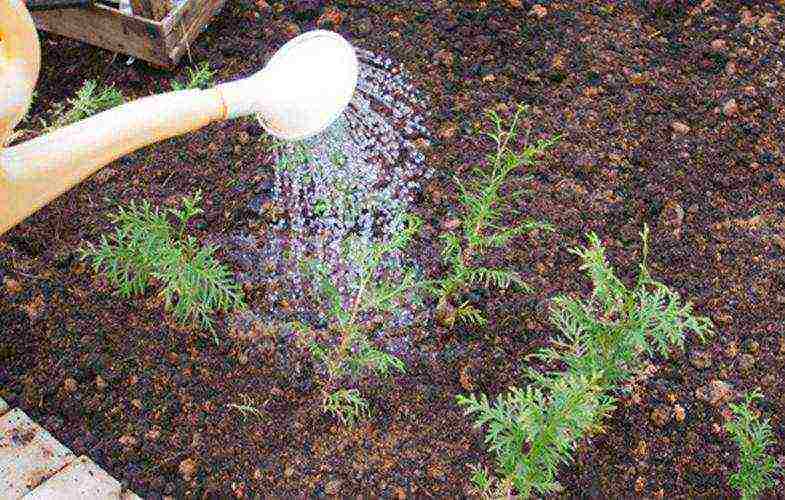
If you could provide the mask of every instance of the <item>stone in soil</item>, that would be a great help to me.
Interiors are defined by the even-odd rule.
[[[708,384],[695,390],[695,395],[698,399],[708,403],[709,404],[714,407],[718,407],[730,401],[735,398],[736,393],[730,384],[722,380],[714,379]]]
[[[18,281],[9,277],[4,277],[2,281],[3,282],[3,286],[8,293],[12,295],[20,293],[23,289],[23,288]]]
[[[676,404],[674,407],[673,411],[676,421],[680,423],[684,421],[686,417],[686,411],[682,405]]]
[[[194,476],[198,469],[198,465],[195,460],[189,458],[180,462],[178,469],[178,471],[182,478],[186,481],[188,481]]]
[[[700,370],[706,369],[711,366],[712,362],[712,358],[710,353],[705,351],[696,351],[691,354],[690,359],[690,363],[696,368]]]
[[[344,18],[344,16],[342,12],[336,8],[329,8],[318,18],[316,23],[318,27],[325,29],[334,29],[341,25]]]
[[[651,419],[654,424],[658,427],[662,427],[666,425],[670,419],[670,410],[666,407],[658,407],[653,410],[651,414]]]
[[[711,42],[711,47],[714,52],[721,53],[726,51],[727,49],[727,43],[725,40],[721,39],[716,39]]]
[[[736,101],[734,98],[730,98],[723,106],[723,114],[730,117],[736,115],[738,111],[738,106]]]
[[[63,384],[64,390],[68,393],[74,393],[78,388],[78,384],[76,380],[72,378],[67,378],[64,382],[64,386]]]
[[[529,15],[537,17],[538,19],[542,19],[546,17],[548,13],[547,8],[539,4],[535,4],[529,11]]]
[[[107,386],[108,385],[106,381],[99,375],[97,375],[95,380],[95,384],[97,389],[103,391]]]
[[[329,481],[325,486],[325,492],[329,495],[339,495],[343,481],[336,479],[337,480]]]
[[[756,361],[754,356],[750,354],[744,354],[740,356],[738,368],[744,372],[748,371],[754,367]]]
[[[673,121],[671,125],[672,129],[677,133],[682,134],[686,134],[690,132],[690,127],[682,122],[677,121]]]

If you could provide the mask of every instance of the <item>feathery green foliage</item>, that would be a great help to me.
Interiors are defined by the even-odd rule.
[[[555,343],[555,347],[542,350],[537,356],[542,359],[563,362],[570,370],[580,373],[602,373],[604,386],[614,386],[631,377],[639,368],[643,356],[650,356],[657,352],[666,357],[671,346],[683,348],[685,332],[693,332],[701,341],[711,332],[712,324],[708,318],[695,316],[690,302],[683,303],[677,294],[651,277],[647,267],[649,228],[645,226],[641,235],[643,242],[643,258],[635,287],[630,289],[623,284],[605,258],[605,251],[595,233],[589,234],[590,247],[569,250],[583,260],[581,268],[592,281],[595,290],[590,299],[586,301],[567,296],[558,296],[552,300],[550,315],[552,323],[562,332],[564,339]]]
[[[252,397],[246,394],[239,394],[242,401],[238,404],[230,403],[227,407],[238,410],[245,422],[251,415],[260,419],[263,415],[262,411],[258,409]]]
[[[189,78],[188,82],[186,84],[182,84],[176,80],[171,81],[172,90],[177,91],[192,89],[208,89],[213,83],[214,73],[210,67],[208,62],[204,62],[197,66],[195,70],[192,68],[188,68]]]
[[[300,323],[294,323],[295,328],[314,358],[326,367],[329,384],[346,376],[355,377],[368,370],[380,376],[388,376],[393,369],[403,373],[406,368],[400,359],[376,348],[367,335],[367,329],[362,320],[367,316],[394,312],[401,299],[416,286],[414,270],[404,268],[402,276],[396,283],[376,279],[386,256],[392,252],[404,250],[421,225],[420,219],[412,215],[399,215],[398,224],[403,228],[388,242],[368,244],[356,237],[348,239],[344,246],[345,257],[360,271],[351,287],[349,300],[346,304],[341,293],[331,279],[331,271],[325,264],[315,261],[306,262],[306,268],[314,278],[319,296],[328,303],[331,323],[326,333],[336,335],[338,339],[328,339],[327,343],[319,340],[321,332]],[[332,399],[326,399],[325,410],[335,413],[343,421],[351,421],[338,408],[348,402],[355,406],[360,394],[326,391]]]
[[[55,120],[49,125],[43,123],[45,130],[49,131],[66,126],[93,115],[124,103],[124,98],[121,92],[112,86],[106,86],[99,90],[98,84],[94,81],[88,79],[77,92],[75,98],[69,99],[66,104],[58,103],[53,106],[52,114]]]
[[[353,426],[356,422],[362,418],[367,418],[370,414],[369,407],[367,401],[362,397],[357,389],[340,389],[330,393],[325,393],[323,403],[323,408],[325,412],[337,416],[344,425]]]
[[[524,497],[558,491],[560,487],[555,478],[559,465],[569,462],[577,444],[582,438],[601,430],[602,420],[614,410],[614,399],[609,393],[634,375],[642,364],[642,357],[658,352],[667,356],[670,347],[683,345],[685,332],[690,331],[702,339],[711,332],[712,324],[707,318],[695,316],[689,303],[683,303],[677,294],[652,278],[646,266],[648,251],[648,226],[642,231],[644,253],[636,286],[630,290],[617,277],[605,258],[604,249],[595,233],[589,235],[590,246],[572,250],[584,261],[581,267],[593,282],[594,292],[587,301],[560,295],[552,301],[551,320],[564,336],[553,347],[541,350],[532,357],[566,366],[565,370],[544,375],[530,369],[527,374],[532,381],[525,390],[514,388],[492,403],[484,396],[458,396],[458,405],[465,406],[467,414],[475,414],[476,426],[487,426],[486,441],[497,459],[500,491],[516,491]],[[494,482],[485,475],[476,475],[477,486],[487,488]]]
[[[213,321],[212,314],[218,310],[225,311],[244,307],[243,294],[239,285],[233,282],[229,269],[217,262],[213,255],[216,248],[208,246],[201,247],[193,236],[185,235],[186,223],[194,216],[202,212],[198,205],[201,200],[201,193],[197,192],[194,196],[182,198],[182,208],[163,210],[152,208],[147,200],[137,204],[132,202],[128,208],[121,207],[118,212],[110,215],[111,222],[116,226],[115,233],[108,238],[103,235],[98,246],[88,244],[82,251],[82,257],[91,259],[94,270],[103,272],[124,298],[145,292],[153,278],[161,282],[163,287],[160,293],[165,299],[166,310],[171,310],[179,323],[200,323],[202,327],[212,330]],[[178,221],[180,227],[174,227],[169,220],[170,215]]]
[[[511,176],[523,167],[532,166],[541,155],[558,141],[558,137],[528,145],[521,151],[513,151],[513,143],[517,137],[520,118],[527,108],[519,105],[509,128],[505,128],[503,120],[495,111],[489,111],[488,116],[494,127],[493,131],[485,134],[493,140],[496,146],[495,152],[488,157],[489,168],[475,167],[472,171],[472,178],[465,183],[455,180],[460,192],[459,199],[461,206],[460,220],[461,232],[448,231],[440,236],[442,243],[442,259],[448,270],[445,277],[425,283],[425,287],[439,299],[437,315],[447,326],[452,326],[456,319],[470,323],[482,325],[486,322],[480,311],[466,301],[453,302],[474,285],[504,289],[515,283],[523,289],[530,289],[517,273],[508,269],[485,267],[480,263],[490,250],[505,248],[517,236],[536,229],[553,230],[550,225],[530,218],[514,226],[508,226],[505,222],[505,216],[511,212],[511,203],[522,194],[522,190],[506,193]]]
[[[725,429],[734,439],[740,450],[740,469],[731,476],[729,482],[730,486],[740,491],[742,500],[751,500],[759,498],[764,491],[774,486],[776,476],[782,474],[783,470],[777,463],[774,457],[766,453],[766,449],[775,444],[774,436],[768,419],[761,420],[758,415],[754,413],[753,406],[755,401],[764,397],[757,389],[745,395],[743,403],[729,405],[735,418],[726,422]]]
[[[498,471],[502,477],[501,483],[509,489],[514,488],[522,497],[528,497],[535,493],[542,494],[559,491],[560,487],[555,478],[559,466],[570,461],[579,441],[589,434],[600,431],[602,419],[614,410],[613,399],[603,394],[604,390],[597,374],[589,375],[570,373],[543,375],[534,371],[530,371],[533,382],[524,389],[512,387],[507,395],[500,395],[494,402],[490,402],[485,395],[464,397],[458,395],[458,403],[466,408],[466,414],[475,414],[475,428],[487,425],[486,440],[489,446],[489,451],[496,454]]]

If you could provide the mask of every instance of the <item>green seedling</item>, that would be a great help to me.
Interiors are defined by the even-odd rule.
[[[527,291],[531,290],[517,272],[504,268],[483,266],[482,262],[492,250],[504,249],[509,246],[514,238],[537,229],[553,230],[549,224],[531,219],[524,219],[520,224],[510,225],[505,221],[511,217],[521,219],[520,214],[516,214],[510,205],[525,191],[519,190],[507,191],[513,176],[523,168],[532,166],[538,157],[555,144],[559,138],[542,140],[519,151],[513,149],[521,116],[527,108],[519,106],[509,127],[505,127],[503,119],[494,111],[487,113],[494,130],[485,134],[493,140],[496,147],[494,153],[488,157],[488,168],[475,167],[469,180],[465,182],[454,180],[459,190],[459,223],[454,230],[449,230],[440,236],[442,244],[442,258],[447,271],[444,277],[423,284],[438,299],[437,321],[451,328],[457,320],[482,326],[487,322],[480,310],[469,302],[459,299],[473,286],[493,287],[505,290],[513,284]],[[515,176],[520,181],[526,181],[527,177]]]
[[[244,307],[242,288],[232,280],[231,272],[214,258],[215,247],[200,246],[195,238],[185,233],[188,220],[203,211],[198,206],[202,195],[198,191],[193,197],[184,197],[180,208],[164,210],[154,208],[146,201],[121,208],[109,217],[115,228],[115,233],[108,237],[102,235],[100,245],[89,244],[81,250],[82,258],[91,260],[95,272],[103,272],[124,298],[145,293],[154,279],[163,285],[160,294],[164,299],[166,309],[174,314],[176,320],[182,324],[198,324],[209,330],[214,329],[212,315],[217,311],[226,311]],[[178,224],[170,223],[172,217]]]
[[[209,62],[204,62],[195,68],[197,69],[189,68],[188,69],[189,78],[187,83],[182,84],[174,79],[171,83],[172,90],[177,91],[192,89],[206,89],[212,86],[214,75],[214,73],[209,66]]]
[[[491,484],[498,484],[496,491],[516,492],[524,498],[555,493],[562,489],[556,478],[558,467],[569,462],[580,440],[602,430],[602,421],[614,410],[614,400],[610,393],[638,373],[645,357],[657,352],[666,356],[672,347],[683,347],[686,332],[690,332],[702,339],[711,333],[712,323],[707,318],[695,316],[689,303],[683,303],[677,294],[652,278],[646,266],[648,251],[648,226],[641,232],[644,244],[643,258],[636,286],[630,289],[619,280],[605,258],[604,249],[595,234],[589,234],[590,247],[573,249],[583,262],[582,268],[593,282],[594,292],[588,300],[565,296],[552,300],[551,321],[562,334],[562,338],[533,356],[551,366],[562,366],[565,370],[543,374],[531,369],[526,371],[531,382],[525,389],[512,388],[492,402],[484,395],[458,396],[458,404],[466,408],[466,413],[475,415],[475,426],[486,427],[488,450],[496,456],[498,479],[475,474],[474,482],[478,489],[487,490]]]
[[[87,80],[77,92],[75,98],[69,99],[66,104],[60,103],[55,104],[52,111],[53,119],[52,124],[47,124],[42,118],[42,124],[46,132],[63,127],[124,103],[125,99],[120,91],[111,86],[106,86],[100,89],[95,81]]]
[[[752,500],[760,498],[766,490],[775,486],[775,477],[783,475],[783,470],[774,457],[765,451],[776,444],[769,420],[765,419],[761,420],[754,410],[754,403],[764,397],[757,389],[746,394],[743,402],[730,405],[734,418],[726,422],[725,429],[734,440],[739,448],[739,470],[730,476],[729,482],[730,486],[739,491],[743,500]]]

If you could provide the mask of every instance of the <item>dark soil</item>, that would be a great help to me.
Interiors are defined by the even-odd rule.
[[[785,461],[785,104],[784,3],[723,0],[679,2],[585,2],[547,2],[544,18],[529,14],[532,1],[347,1],[296,7],[306,2],[231,2],[190,51],[194,62],[209,61],[221,81],[252,73],[296,30],[312,29],[328,4],[342,14],[329,17],[352,43],[404,63],[434,105],[429,125],[438,139],[426,154],[441,176],[425,187],[418,211],[428,221],[416,251],[432,274],[438,271],[436,237],[456,205],[450,175],[462,175],[488,153],[491,146],[475,132],[487,107],[509,113],[515,101],[530,105],[531,138],[562,134],[562,142],[532,171],[531,194],[519,208],[556,226],[557,232],[521,238],[508,256],[537,292],[492,294],[478,304],[492,321],[486,329],[446,331],[426,321],[413,332],[421,357],[402,375],[367,389],[374,417],[351,430],[323,413],[309,360],[270,337],[254,341],[236,338],[221,319],[217,347],[210,336],[172,326],[154,292],[130,301],[120,300],[100,277],[78,260],[76,249],[108,229],[105,215],[120,203],[142,198],[164,205],[199,188],[206,192],[205,213],[190,229],[202,239],[252,224],[245,205],[273,173],[261,129],[252,119],[216,124],[196,133],[155,145],[117,161],[0,238],[0,396],[29,413],[76,453],[87,455],[142,496],[355,495],[468,495],[468,463],[494,464],[483,447],[483,436],[455,404],[455,395],[476,389],[494,395],[521,381],[522,359],[555,335],[547,316],[547,301],[558,293],[591,291],[569,248],[585,243],[586,232],[597,231],[621,277],[633,278],[642,252],[638,234],[645,222],[652,226],[652,272],[716,322],[716,335],[705,344],[690,338],[685,352],[657,360],[621,401],[604,433],[587,440],[559,476],[568,497],[730,497],[727,479],[737,465],[737,450],[720,428],[728,415],[727,404],[712,405],[696,397],[696,390],[718,378],[740,392],[760,386],[778,444],[770,451]],[[42,34],[43,67],[31,120],[21,128],[32,128],[53,104],[71,96],[86,78],[114,84],[130,97],[166,91],[172,78],[185,79],[186,60],[173,75],[70,40]],[[242,403],[241,393],[253,398],[262,414],[245,416],[229,405]],[[263,291],[251,296],[250,308],[266,308]]]

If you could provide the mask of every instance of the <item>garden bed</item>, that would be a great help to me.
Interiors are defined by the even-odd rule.
[[[131,300],[118,300],[110,287],[78,258],[77,249],[110,229],[105,214],[135,198],[166,206],[200,188],[207,195],[191,230],[201,240],[242,230],[262,236],[267,223],[247,207],[273,177],[272,153],[259,125],[250,119],[224,123],[128,155],[48,206],[0,239],[0,396],[26,412],[75,453],[86,455],[141,496],[355,495],[459,495],[471,492],[467,466],[478,462],[493,466],[482,435],[456,404],[454,396],[477,390],[493,396],[523,381],[524,359],[556,334],[548,319],[548,300],[558,293],[590,293],[576,256],[568,252],[594,230],[607,247],[608,258],[623,279],[635,277],[642,250],[638,234],[645,222],[652,228],[650,267],[653,274],[714,320],[717,333],[704,344],[689,337],[685,352],[655,360],[619,403],[604,432],[581,443],[574,462],[558,474],[567,496],[731,497],[727,479],[737,466],[738,450],[722,429],[728,407],[706,401],[702,388],[719,379],[741,392],[760,386],[777,443],[770,451],[782,461],[785,454],[785,217],[785,103],[782,96],[785,16],[780,2],[696,1],[674,11],[658,11],[642,2],[543,2],[545,9],[531,11],[531,2],[339,2],[333,14],[281,6],[285,2],[230,2],[190,50],[194,62],[209,61],[221,81],[252,73],[287,39],[300,30],[335,25],[353,44],[402,62],[433,105],[427,124],[436,138],[424,153],[437,176],[425,185],[415,210],[425,222],[413,251],[429,276],[441,272],[437,238],[455,215],[456,191],[452,176],[462,177],[489,153],[491,145],[477,134],[484,109],[519,102],[530,105],[531,137],[564,136],[532,171],[531,191],[517,208],[556,227],[556,232],[519,237],[507,259],[536,291],[493,293],[478,298],[488,326],[443,328],[425,314],[410,331],[415,348],[405,373],[364,387],[374,415],[352,428],[323,413],[311,359],[263,330],[235,328],[232,315],[218,320],[216,346],[211,335],[180,328],[168,318],[154,292]],[[43,62],[31,124],[89,79],[112,83],[129,97],[169,90],[170,75],[137,63],[130,68],[107,52],[55,36],[42,35]],[[251,310],[286,310],[288,303],[267,303],[265,289],[247,288],[246,297]],[[237,411],[243,394],[254,399],[259,415]]]

